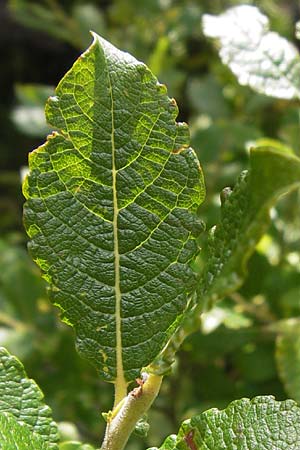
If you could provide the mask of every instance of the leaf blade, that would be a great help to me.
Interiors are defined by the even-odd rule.
[[[283,449],[296,450],[299,443],[300,433],[300,409],[293,400],[277,401],[271,396],[260,396],[250,400],[245,398],[231,402],[224,411],[214,408],[183,422],[176,439],[169,436],[159,450],[207,450],[237,448],[241,450],[256,450],[262,448],[273,450]]]
[[[42,437],[43,441],[48,443],[49,448],[57,449],[58,432],[56,423],[53,421],[51,409],[44,403],[44,396],[36,383],[28,378],[24,370],[23,366],[17,358],[9,354],[4,348],[0,348],[0,414],[8,413],[15,417],[16,421],[21,422],[26,424],[29,430]]]
[[[31,431],[29,427],[23,422],[18,422],[13,415],[6,413],[0,413],[0,446],[1,450],[24,450],[25,448],[28,450],[46,450],[50,448],[47,444],[41,437],[41,436]]]
[[[61,132],[49,136],[46,144],[33,152],[30,157],[31,174],[25,183],[24,192],[28,200],[25,209],[25,224],[31,240],[31,252],[52,285],[52,299],[62,310],[64,319],[76,329],[78,351],[95,364],[104,379],[125,384],[137,376],[140,368],[150,363],[162,348],[182,312],[195,285],[195,276],[187,264],[198,252],[196,237],[203,228],[195,212],[204,197],[203,177],[197,158],[190,148],[187,125],[174,122],[178,112],[175,101],[168,98],[165,89],[144,65],[125,53],[121,52],[95,34],[91,46],[79,59],[58,85],[55,98],[50,99],[46,109],[48,121]]]

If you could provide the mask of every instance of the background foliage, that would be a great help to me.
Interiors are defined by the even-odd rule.
[[[19,182],[26,167],[28,152],[42,143],[49,129],[44,119],[43,104],[61,77],[91,40],[88,30],[92,29],[119,47],[130,52],[148,64],[160,81],[167,84],[170,96],[176,97],[180,110],[179,119],[190,123],[193,146],[201,161],[206,179],[207,199],[200,213],[209,228],[219,219],[219,193],[226,186],[233,186],[239,173],[247,167],[250,143],[267,138],[290,147],[299,155],[299,105],[297,100],[281,100],[255,93],[248,88],[240,86],[227,67],[221,63],[214,44],[203,36],[200,19],[204,13],[219,14],[231,6],[244,3],[236,0],[138,0],[66,1],[46,0],[36,1],[12,0],[0,4],[0,43],[2,58],[0,119],[0,343],[22,360],[29,375],[35,379],[45,393],[47,403],[52,407],[55,420],[62,423],[61,430],[66,436],[99,445],[99,414],[110,409],[112,402],[112,388],[98,380],[94,369],[78,357],[74,349],[72,330],[57,320],[57,313],[48,303],[45,283],[27,254],[21,215],[23,199]],[[132,437],[128,449],[135,450],[160,444],[165,436],[177,430],[180,422],[188,416],[214,406],[222,409],[233,399],[271,393],[279,400],[288,397],[300,402],[299,382],[300,370],[300,322],[298,318],[300,310],[300,210],[299,193],[295,192],[281,200],[278,206],[272,210],[272,225],[258,245],[249,265],[246,282],[238,292],[225,299],[203,316],[202,329],[185,341],[173,374],[165,379],[161,393],[150,414],[151,429],[147,438]],[[246,2],[259,7],[270,18],[272,29],[300,46],[294,35],[295,24],[300,18],[300,7],[297,1],[262,0]]]

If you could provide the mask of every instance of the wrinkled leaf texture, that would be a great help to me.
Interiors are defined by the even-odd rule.
[[[259,450],[263,449],[274,450],[298,450],[300,439],[300,409],[294,401],[288,400],[280,402],[275,400],[273,396],[261,396],[250,400],[245,398],[231,402],[226,409],[220,411],[215,408],[209,410],[184,422],[181,427],[178,434],[169,436],[159,450],[226,450],[232,449],[245,450]],[[154,447],[147,450],[158,450]]]
[[[30,154],[30,174],[24,185],[24,193],[28,200],[25,207],[25,224],[31,240],[30,250],[51,286],[52,301],[62,309],[62,319],[75,328],[79,352],[97,366],[104,380],[125,384],[136,377],[142,367],[148,365],[161,350],[177,324],[195,287],[196,278],[188,264],[198,252],[196,238],[203,227],[196,213],[204,197],[204,185],[200,165],[190,145],[187,125],[175,121],[178,111],[175,101],[168,98],[165,86],[159,84],[147,67],[128,54],[120,51],[94,33],[94,41],[87,51],[81,55],[57,87],[56,96],[49,99],[46,109],[47,121],[59,131],[49,136],[46,143]]]
[[[57,449],[58,431],[56,423],[53,421],[51,409],[45,404],[43,394],[35,382],[28,378],[20,361],[15,357],[9,354],[6,349],[0,347],[0,414],[2,418],[0,422],[0,448],[4,444],[8,430],[9,424],[17,423],[12,428],[11,433],[20,434],[25,424],[26,436],[32,433],[38,437],[40,436],[43,442],[47,443],[47,448],[52,449]],[[2,447],[11,449],[15,447]],[[19,424],[23,424],[21,428]]]

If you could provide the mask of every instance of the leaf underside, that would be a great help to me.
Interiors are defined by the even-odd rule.
[[[165,86],[159,84],[147,67],[128,54],[120,51],[95,34],[94,41],[87,51],[79,58],[57,87],[56,96],[49,99],[46,109],[47,121],[60,132],[51,135],[45,144],[30,154],[30,175],[25,183],[24,194],[28,200],[25,207],[25,225],[31,238],[30,251],[52,287],[52,301],[62,309],[62,319],[74,327],[77,338],[77,350],[98,367],[101,377],[108,381],[128,382],[138,375],[142,367],[148,365],[161,350],[186,306],[195,285],[195,276],[188,264],[198,252],[196,238],[203,228],[196,212],[204,197],[204,183],[198,160],[189,145],[189,135],[187,125],[175,122],[178,111],[175,101],[168,99]]]
[[[229,449],[248,450],[258,450],[262,449],[275,450],[298,450],[300,439],[300,409],[293,400],[288,400],[280,402],[275,400],[272,396],[260,396],[251,400],[247,399],[234,400],[225,410],[211,409],[184,422],[181,427],[177,436],[173,435],[168,438],[160,448],[160,450],[225,450]],[[147,450],[158,450],[153,448]]]
[[[23,367],[19,360],[7,352],[4,348],[0,348],[0,414],[8,413],[13,416],[16,421],[26,424],[28,430],[33,432],[41,437],[48,444],[49,448],[57,449],[58,434],[57,425],[52,419],[51,410],[44,402],[44,398],[43,394],[37,385],[33,380],[28,379]],[[1,424],[0,429],[0,434],[3,432]],[[2,442],[0,438],[0,449]],[[6,424],[5,419],[2,423]]]
[[[300,97],[300,57],[295,46],[274,32],[269,32],[269,19],[260,12],[258,8],[248,5],[241,5],[229,9],[219,16],[203,15],[203,31],[206,36],[220,39],[220,56],[224,64],[228,65],[242,85],[247,85],[259,92],[267,95],[287,99]]]
[[[213,303],[239,288],[243,281],[246,273],[246,264],[258,241],[265,231],[269,223],[269,211],[279,197],[300,185],[300,159],[288,153],[269,147],[259,147],[250,151],[250,170],[242,173],[233,191],[225,189],[221,196],[222,201],[220,222],[210,232],[207,248],[207,263],[199,281],[198,295],[201,305],[205,304],[207,308]]]

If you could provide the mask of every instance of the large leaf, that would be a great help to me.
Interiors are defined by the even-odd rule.
[[[17,421],[13,415],[6,413],[0,413],[0,450],[47,450],[50,448],[47,443],[43,441],[42,437],[33,432],[25,423]]]
[[[94,41],[88,50],[81,56],[59,84],[55,97],[49,99],[46,110],[47,120],[61,132],[50,135],[47,142],[30,155],[30,175],[25,183],[24,192],[28,200],[25,209],[25,224],[31,239],[30,250],[52,287],[52,300],[63,310],[62,319],[74,326],[77,336],[77,349],[96,365],[104,379],[124,385],[138,375],[140,368],[150,363],[162,348],[176,325],[195,286],[195,276],[188,263],[198,252],[196,237],[203,227],[195,213],[204,196],[203,178],[199,163],[189,144],[189,135],[187,125],[175,122],[178,111],[175,101],[168,99],[165,86],[159,84],[147,67],[128,54],[120,51],[95,34]]]
[[[206,36],[220,39],[220,56],[223,62],[229,66],[232,71],[238,78],[240,84],[249,86],[257,91],[271,96],[289,99],[300,97],[300,58],[296,47],[276,33],[269,31],[269,20],[256,7],[248,5],[241,5],[229,9],[224,13],[218,16],[203,15],[203,31]]]
[[[280,402],[275,400],[272,396],[262,396],[251,399],[242,399],[233,401],[225,410],[211,409],[183,423],[177,436],[173,435],[168,438],[160,448],[160,450],[228,450],[234,449],[243,450],[298,450],[300,439],[300,409],[292,399]]]
[[[38,435],[48,444],[48,448],[57,449],[58,432],[56,424],[53,420],[51,414],[51,410],[44,402],[44,396],[39,388],[33,380],[28,379],[23,367],[19,360],[7,352],[4,348],[0,348],[0,414],[8,413],[15,417],[16,421],[27,425],[28,429]],[[2,428],[2,421],[0,427],[0,448],[2,448],[1,434],[5,433]],[[7,422],[3,419],[5,428]]]
[[[250,170],[242,173],[233,191],[225,189],[222,194],[221,218],[219,223],[212,229],[208,240],[207,263],[199,284],[199,294],[201,302],[210,303],[215,301],[235,290],[242,284],[246,271],[246,264],[257,243],[269,224],[269,210],[281,195],[300,185],[300,160],[291,154],[269,147],[259,147],[250,151]]]
[[[284,321],[280,327],[280,331],[276,339],[276,360],[280,377],[289,396],[295,400],[300,404],[300,324],[299,320],[292,319]]]

